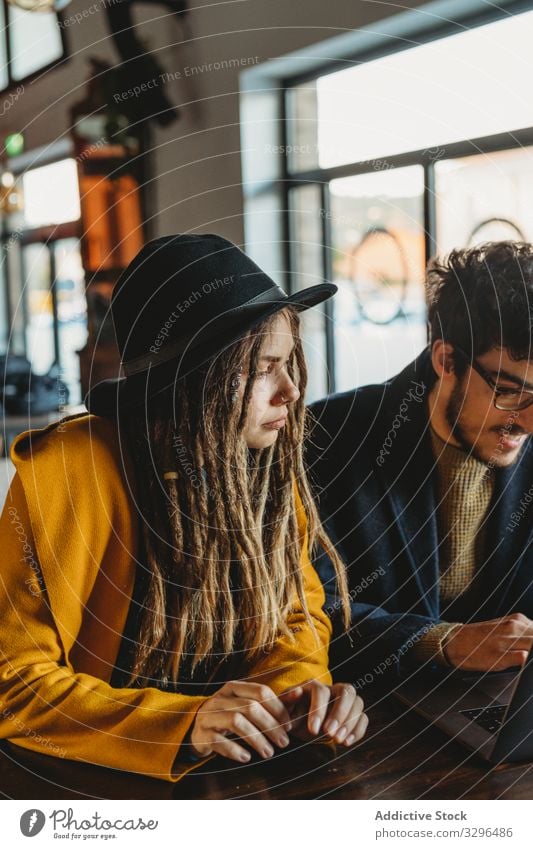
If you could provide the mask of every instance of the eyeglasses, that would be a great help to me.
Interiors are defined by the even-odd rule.
[[[523,410],[533,404],[533,390],[506,388],[499,387],[495,382],[487,371],[474,359],[459,347],[454,344],[454,350],[467,360],[472,368],[473,368],[494,392],[494,405],[496,409],[510,412]]]

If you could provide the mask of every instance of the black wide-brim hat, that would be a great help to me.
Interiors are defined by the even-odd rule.
[[[219,353],[265,319],[288,306],[303,311],[331,297],[338,289],[333,283],[322,283],[288,295],[250,258],[231,242],[217,235],[186,234],[166,236],[147,243],[123,272],[115,284],[111,301],[111,311],[121,360],[122,376],[100,382],[91,389],[84,401],[90,413],[111,417],[144,403],[147,399],[168,388]]]

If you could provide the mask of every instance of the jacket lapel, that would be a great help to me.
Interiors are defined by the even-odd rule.
[[[434,461],[431,449],[427,408],[428,393],[434,379],[428,357],[423,354],[415,364],[404,371],[393,382],[386,413],[381,418],[386,425],[380,435],[381,441],[375,463],[376,473],[380,478],[391,507],[403,545],[427,615],[431,617],[439,617],[438,566],[438,541],[434,489]]]
[[[487,527],[483,562],[476,575],[475,586],[479,581],[480,592],[476,597],[484,599],[476,618],[485,619],[507,614],[508,610],[506,606],[523,553],[531,541],[532,533],[530,513],[526,511],[522,517],[518,511],[520,506],[531,487],[531,480],[528,474],[529,464],[526,460],[525,454],[533,452],[531,441],[524,449],[524,453],[516,464],[507,468],[494,470],[495,478],[494,493],[486,519]]]

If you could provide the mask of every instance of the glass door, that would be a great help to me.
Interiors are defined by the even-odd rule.
[[[87,336],[87,317],[84,274],[81,259],[79,241],[74,238],[66,238],[47,243],[37,242],[22,246],[23,298],[26,320],[26,352],[35,374],[46,374],[54,365],[58,376],[67,384],[69,391],[69,404],[79,404],[81,399],[80,373],[77,352],[85,343]]]

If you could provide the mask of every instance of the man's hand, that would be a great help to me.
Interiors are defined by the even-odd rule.
[[[244,681],[231,681],[226,684],[204,703],[197,713],[190,738],[194,753],[202,757],[215,753],[242,763],[249,762],[251,755],[246,746],[253,748],[264,758],[269,758],[275,753],[272,744],[283,748],[290,743],[286,732],[291,726],[291,720],[286,707],[268,686]]]
[[[363,701],[357,694],[352,684],[338,683],[330,687],[315,680],[312,680],[284,692],[280,697],[290,712],[293,733],[301,739],[308,741],[314,739],[320,734],[326,734],[333,740],[348,747],[359,741],[365,734],[368,724],[368,718],[363,711],[364,707]]]
[[[443,646],[444,655],[452,666],[469,671],[499,671],[524,664],[533,643],[533,621],[519,612],[512,615],[488,621],[461,625],[453,629],[445,639]]]

